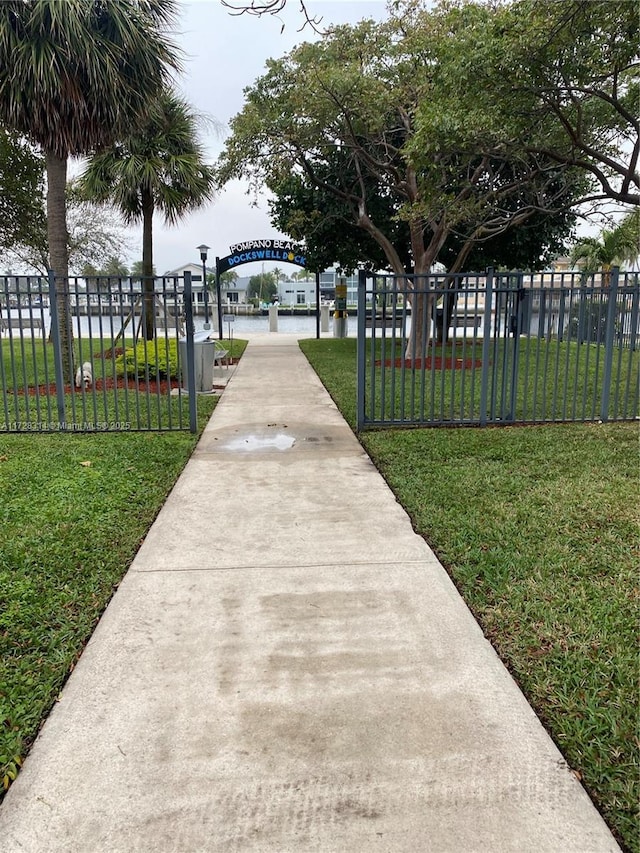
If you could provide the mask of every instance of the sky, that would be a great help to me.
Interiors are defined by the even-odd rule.
[[[178,88],[196,111],[223,125],[220,131],[210,122],[201,135],[210,162],[214,161],[222,150],[230,119],[243,109],[243,90],[264,73],[266,60],[283,56],[297,44],[317,38],[308,26],[300,31],[304,21],[298,0],[289,0],[280,17],[268,16],[232,15],[219,0],[197,0],[180,4],[181,14],[174,37],[185,52],[185,72],[178,82]],[[231,244],[248,240],[283,236],[271,226],[265,197],[260,199],[256,209],[241,182],[232,182],[207,206],[191,214],[174,227],[164,227],[161,216],[154,219],[154,264],[159,275],[192,262],[200,263],[200,255],[196,247],[204,243],[210,247],[208,265],[212,265],[213,259],[227,255]],[[386,3],[382,0],[308,0],[307,7],[311,15],[321,17],[323,26],[333,23],[355,23],[365,18],[383,19],[386,15]],[[141,227],[127,228],[131,246],[126,259],[130,262],[140,259],[142,251]],[[243,276],[261,271],[259,265],[248,264],[243,267]]]

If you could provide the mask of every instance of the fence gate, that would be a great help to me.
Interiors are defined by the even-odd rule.
[[[444,274],[417,276],[359,275],[358,320],[358,380],[357,429],[387,426],[450,426],[637,419],[639,406],[638,364],[640,287],[638,273],[621,273],[615,269],[586,278],[578,273],[550,273],[531,275],[522,273]]]
[[[154,289],[146,292],[138,280],[107,277],[57,279],[52,272],[48,278],[20,276],[0,276],[0,432],[68,432],[196,430],[196,397],[194,379],[194,342],[191,276],[154,279]]]

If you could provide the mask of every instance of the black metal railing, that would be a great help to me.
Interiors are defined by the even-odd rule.
[[[639,406],[638,380],[640,332],[638,273],[621,273],[615,269],[586,278],[578,273],[502,273],[408,276],[360,276],[358,315],[358,429],[383,426],[504,424],[637,419]]]
[[[48,277],[0,276],[0,432],[64,432],[196,430],[196,405],[193,384],[193,329],[191,276],[155,279],[148,291],[135,279],[106,277],[61,279],[50,273]]]

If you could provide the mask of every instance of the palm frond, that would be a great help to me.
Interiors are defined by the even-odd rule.
[[[175,0],[8,0],[0,4],[0,118],[7,126],[23,133],[47,150],[60,157],[89,152],[110,143],[119,136],[135,128],[146,114],[149,103],[168,81],[171,71],[180,69],[180,49],[165,35],[165,28],[175,15]]]
[[[186,101],[167,87],[151,104],[146,121],[138,131],[130,133],[109,148],[92,156],[79,183],[88,197],[103,202],[111,202],[118,208],[127,223],[143,220],[148,215],[143,202],[145,196],[153,198],[153,208],[162,213],[167,224],[174,225],[188,212],[205,204],[214,196],[214,168],[204,161],[204,150],[198,138],[198,117]]]

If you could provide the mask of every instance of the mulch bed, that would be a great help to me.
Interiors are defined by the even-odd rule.
[[[98,394],[104,391],[111,391],[115,389],[122,390],[126,388],[132,392],[153,395],[164,395],[169,394],[171,389],[180,388],[180,383],[177,379],[145,382],[141,380],[118,378],[107,377],[103,379],[97,379],[94,383],[93,387],[84,392],[89,395]],[[31,396],[56,396],[56,384],[52,383],[48,385],[28,386],[27,393]],[[67,395],[73,390],[77,396],[82,394],[82,390],[73,386],[65,385],[64,390]],[[230,359],[228,364],[233,365],[237,363],[237,359]],[[24,389],[18,389],[18,395],[24,395]],[[214,382],[214,388],[219,387]]]
[[[153,381],[146,383],[142,381],[136,382],[133,378],[126,381],[122,378],[116,381],[112,378],[96,380],[93,387],[84,392],[88,395],[92,395],[94,391],[97,395],[105,390],[110,391],[116,388],[120,390],[126,388],[135,393],[148,393],[152,395],[169,393],[170,389],[179,387],[179,383],[175,380],[170,381],[164,380],[159,382]],[[30,396],[52,396],[56,394],[57,387],[55,383],[47,385],[43,384],[36,386],[31,386],[27,389]],[[64,392],[69,395],[73,389],[75,395],[82,395],[82,390],[74,386],[64,385]],[[24,389],[19,389],[18,394],[24,394]]]
[[[406,368],[424,369],[429,370],[433,369],[438,370],[456,370],[480,368],[482,365],[482,360],[469,358],[463,360],[459,358],[453,359],[451,357],[443,358],[439,356],[433,357],[429,356],[425,360],[419,359],[414,360],[398,358],[393,361],[388,358],[384,363],[385,367]],[[380,360],[374,362],[377,368],[382,365],[382,361]]]

